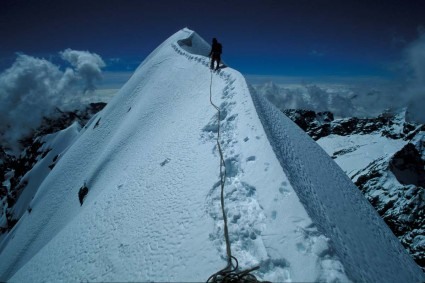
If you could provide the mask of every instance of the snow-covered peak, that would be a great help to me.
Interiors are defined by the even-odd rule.
[[[40,185],[31,203],[31,213],[25,213],[14,228],[0,244],[0,279],[16,281],[203,281],[226,265],[226,253],[220,204],[220,155],[216,146],[217,131],[220,124],[220,142],[226,167],[225,208],[229,222],[229,235],[233,254],[239,261],[241,268],[261,266],[255,274],[258,278],[273,281],[324,281],[411,282],[424,280],[423,274],[382,221],[345,175],[321,149],[294,124],[278,115],[261,97],[255,97],[257,109],[245,80],[240,73],[228,67],[214,73],[208,69],[208,44],[194,32],[184,28],[170,37],[149,55],[113,100],[86,125]],[[220,120],[210,100],[220,107]]]
[[[211,48],[210,44],[209,44],[201,37],[195,32],[186,28],[182,30],[190,35],[185,38],[181,39],[177,41],[178,45],[184,50],[189,53],[204,56],[208,56],[209,53]]]

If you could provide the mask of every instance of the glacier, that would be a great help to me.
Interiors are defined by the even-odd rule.
[[[227,264],[219,194],[219,155],[216,145],[217,127],[220,122],[221,145],[226,165],[225,207],[229,223],[229,233],[232,251],[243,268],[260,265],[255,274],[259,279],[283,282],[359,282],[419,282],[425,280],[425,276],[372,207],[333,160],[297,126],[248,86],[243,76],[229,67],[213,73],[208,68],[209,44],[193,31],[184,28],[171,36],[148,56],[114,98],[80,130],[75,126],[51,137],[52,154],[60,156],[50,173],[45,167],[50,163],[41,159],[27,178],[30,185],[34,177],[38,183],[18,201],[20,221],[0,242],[0,280],[27,282],[52,281],[203,281]],[[81,206],[77,192],[85,183],[90,190]],[[216,111],[209,102],[210,85],[214,103],[218,105],[222,114],[218,123]]]

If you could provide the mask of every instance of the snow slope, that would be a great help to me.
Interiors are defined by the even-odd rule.
[[[28,182],[28,184],[11,211],[14,219],[19,219],[24,214],[26,210],[30,208],[29,204],[36,193],[40,185],[49,173],[51,169],[48,166],[54,165],[60,154],[64,154],[69,146],[73,143],[78,135],[80,128],[79,124],[76,122],[66,129],[53,134],[44,136],[40,141],[44,144],[39,150],[47,153],[34,167],[31,171],[22,178],[21,182]]]
[[[331,157],[335,152],[348,151],[335,156],[334,159],[343,170],[354,182],[357,180],[359,171],[363,170],[374,161],[380,159],[389,159],[392,155],[403,147],[407,142],[401,139],[397,140],[385,137],[380,134],[371,134],[367,136],[359,134],[352,134],[354,135],[346,136],[330,135],[317,141],[317,142]]]
[[[347,176],[340,168],[312,139],[298,127],[293,126],[293,122],[263,97],[253,92],[253,98],[261,120],[277,156],[290,181],[305,207],[321,231],[332,240],[332,245],[336,253],[341,259],[347,272],[355,281],[374,282],[417,282],[423,280],[424,275],[414,261],[406,252],[392,232]]]
[[[424,176],[424,165],[420,161],[420,156],[423,151],[421,147],[425,140],[425,132],[419,132],[411,139],[393,139],[376,134],[362,135],[357,134],[345,136],[331,135],[321,138],[317,142],[335,161],[341,168],[353,181],[363,194],[375,208],[417,263],[424,269],[424,259],[425,243],[424,238],[425,228],[423,216],[425,210],[423,182],[419,176]],[[401,175],[397,172],[408,173]]]
[[[238,258],[242,267],[260,266],[257,277],[273,281],[362,281],[415,282],[425,278],[379,217],[352,187],[352,183],[329,157],[297,127],[283,118],[260,97],[255,97],[257,112],[244,78],[237,71],[227,68],[215,73],[209,72],[207,54],[210,46],[194,32],[184,28],[169,38],[148,56],[113,100],[89,122],[44,180],[30,204],[33,212],[25,214],[0,245],[0,280],[27,281],[204,281],[213,273],[225,266],[225,247],[219,197],[219,157],[215,143],[218,122],[215,110],[208,101],[211,81],[212,99],[221,109],[221,138],[227,172],[225,201],[233,254]],[[85,182],[90,190],[83,205],[79,203],[78,192]]]

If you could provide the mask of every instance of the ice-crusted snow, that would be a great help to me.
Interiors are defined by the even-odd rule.
[[[400,241],[418,264],[422,264],[423,270],[424,247],[423,236],[425,231],[423,217],[424,206],[423,179],[423,166],[420,162],[421,154],[423,154],[423,146],[424,136],[423,132],[414,130],[415,135],[410,141],[405,138],[396,139],[374,134],[338,136],[332,135],[321,138],[318,142],[336,162],[351,178],[397,236]],[[400,130],[390,131],[392,137],[397,137]],[[408,133],[408,137],[413,136]],[[404,171],[407,166],[408,170]],[[419,125],[416,129],[420,129]]]
[[[275,107],[264,97],[257,94],[253,90],[253,98],[257,111],[277,156],[291,183],[310,215],[321,231],[331,239],[333,248],[343,264],[347,273],[353,281],[370,282],[415,282],[423,280],[424,275],[414,261],[406,252],[392,232],[347,176],[331,158],[304,132],[299,128],[293,126],[293,122]]]
[[[337,163],[350,178],[355,182],[358,176],[355,176],[358,172],[366,168],[369,164],[378,159],[384,159],[388,160],[392,155],[403,147],[407,142],[402,139],[393,139],[383,136],[380,133],[367,135],[355,134],[346,136],[332,135],[327,136],[320,139],[316,142],[331,156],[335,157]]]
[[[329,156],[292,123],[281,116],[261,97],[255,96],[256,108],[245,80],[241,74],[229,67],[211,75],[206,56],[210,46],[194,32],[184,28],[169,38],[149,55],[113,100],[90,121],[43,181],[30,205],[33,212],[25,213],[0,246],[0,280],[20,281],[203,281],[225,265],[225,247],[219,197],[219,156],[215,145],[217,118],[215,110],[209,103],[210,81],[212,77],[212,99],[221,109],[221,138],[227,172],[225,201],[233,254],[238,258],[242,267],[260,266],[257,277],[272,281],[301,282],[322,281],[413,282],[424,279],[423,275],[376,213],[353,187],[351,182]],[[78,191],[85,181],[89,191],[83,205],[78,202]]]

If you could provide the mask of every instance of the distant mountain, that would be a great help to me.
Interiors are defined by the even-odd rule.
[[[318,112],[296,109],[286,109],[284,113],[323,147],[328,154],[338,163],[374,207],[420,266],[425,269],[425,129],[425,125],[415,124],[406,122],[404,110],[397,114],[384,113],[375,118],[354,118],[334,119],[332,112]]]
[[[256,84],[252,86],[256,91],[264,96],[277,107],[282,110],[291,109],[308,109],[317,112],[325,111],[330,111],[337,117],[351,117],[356,116],[360,117],[369,116],[377,116],[385,110],[392,107],[391,98],[385,95],[385,91],[366,87],[361,84],[331,84],[327,83],[315,84],[302,83],[294,84],[276,84],[272,82],[260,84]]]

